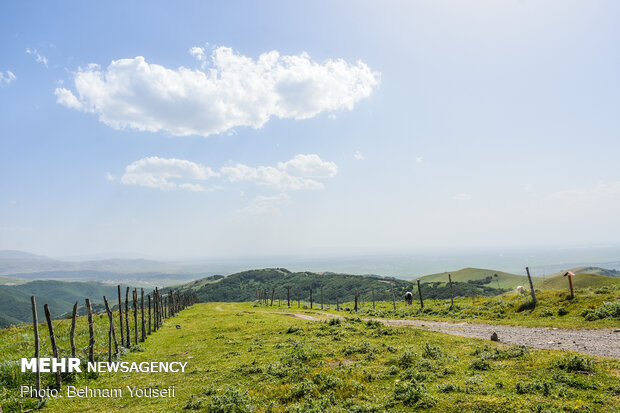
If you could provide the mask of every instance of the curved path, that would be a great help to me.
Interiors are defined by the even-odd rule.
[[[399,327],[405,326],[430,330],[455,335],[489,340],[494,331],[501,342],[537,348],[559,350],[569,350],[581,353],[620,359],[620,329],[597,329],[593,330],[535,327],[525,327],[461,322],[463,323],[435,321],[428,321],[412,319],[398,319],[364,318],[365,321],[375,320],[387,325]],[[319,321],[325,319],[305,314],[287,313],[285,315],[310,321]],[[341,316],[322,313],[315,313],[322,317],[333,317],[344,318]]]

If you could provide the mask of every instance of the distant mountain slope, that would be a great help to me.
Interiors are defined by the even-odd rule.
[[[448,283],[448,274],[451,274],[452,282],[479,282],[486,281],[480,284],[493,287],[511,289],[524,284],[528,283],[527,277],[495,270],[474,268],[465,268],[460,270],[440,273],[423,276],[418,279],[422,282],[437,282]]]
[[[598,274],[579,273],[572,277],[572,279],[574,288],[588,288],[586,287],[598,288],[609,285],[620,285],[620,278],[606,276]],[[536,288],[543,289],[552,289],[561,290],[568,289],[569,287],[568,279],[562,275],[558,275],[544,280],[539,280],[536,284]]]
[[[35,281],[13,286],[0,285],[0,327],[6,327],[11,324],[32,321],[32,312],[30,298],[33,294],[36,298],[39,318],[44,321],[44,315],[43,304],[49,304],[51,316],[57,318],[71,310],[76,300],[83,306],[84,298],[89,298],[95,303],[103,301],[103,296],[113,299],[112,303],[116,302],[117,294],[117,287],[95,283],[51,281]]]
[[[162,272],[170,273],[177,272],[182,272],[179,267],[165,262],[140,259],[116,259],[81,261],[62,261],[42,256],[21,251],[5,250],[0,250],[0,275],[12,275],[28,273],[64,271],[93,271],[121,273]]]
[[[599,267],[589,266],[581,266],[572,268],[547,275],[545,278],[548,277],[563,276],[568,270],[576,274],[580,273],[595,274],[611,277],[620,277],[620,271],[613,269],[607,269]]]
[[[321,287],[323,287],[323,297],[325,303],[352,301],[357,290],[361,301],[370,301],[374,290],[375,300],[392,300],[392,285],[397,300],[402,301],[405,291],[412,291],[417,298],[417,288],[414,282],[389,277],[353,275],[349,274],[301,272],[294,272],[281,268],[268,268],[241,272],[221,278],[215,277],[208,277],[175,287],[181,291],[196,293],[200,301],[218,301],[227,302],[256,300],[257,288],[269,290],[269,297],[273,290],[275,299],[287,297],[287,287],[290,287],[291,300],[309,300],[310,288],[312,288],[314,301],[320,302]],[[489,286],[485,286],[469,283],[455,282],[453,286],[456,296],[481,295],[496,295],[506,291]],[[423,298],[449,298],[450,291],[448,286],[437,283],[423,285]]]

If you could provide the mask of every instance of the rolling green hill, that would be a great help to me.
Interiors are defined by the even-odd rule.
[[[371,301],[373,292],[376,300],[392,301],[392,286],[397,300],[401,301],[406,291],[412,291],[417,298],[417,287],[415,282],[390,277],[366,276],[332,273],[294,272],[281,268],[270,268],[245,271],[224,277],[213,276],[194,281],[174,288],[184,292],[195,292],[201,302],[239,302],[256,300],[257,289],[267,290],[270,298],[273,291],[275,300],[287,298],[287,287],[290,287],[291,300],[309,301],[310,289],[312,287],[314,302],[320,303],[321,286],[323,288],[323,298],[325,303],[335,304],[337,302],[352,301],[356,290],[361,301]],[[455,282],[453,286],[455,296],[487,295],[499,295],[506,290],[500,289],[493,285],[480,285],[475,283]],[[423,287],[423,298],[449,298],[450,290],[448,286],[437,283],[425,283]]]
[[[492,287],[506,289],[511,289],[515,288],[519,285],[524,285],[528,284],[527,277],[495,270],[472,268],[465,268],[460,270],[427,275],[419,278],[420,281],[425,283],[432,282],[437,282],[448,283],[448,274],[451,274],[452,282],[473,282]],[[497,273],[497,277],[493,276]]]
[[[82,306],[85,298],[90,298],[94,304],[103,301],[102,296],[117,297],[117,287],[97,283],[52,281],[48,280],[40,280],[17,285],[0,285],[0,328],[25,322],[32,322],[32,312],[30,298],[33,294],[37,301],[37,308],[40,319],[44,319],[44,304],[49,304],[51,314],[53,318],[59,318],[72,310],[73,305],[77,300]]]
[[[578,273],[572,277],[573,285],[575,289],[582,288],[597,288],[614,285],[620,285],[620,278],[611,277],[598,274],[582,273]],[[568,279],[561,274],[544,280],[538,280],[536,284],[536,288],[543,289],[549,289],[560,290],[569,288]]]

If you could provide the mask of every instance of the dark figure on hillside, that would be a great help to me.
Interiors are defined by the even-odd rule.
[[[413,296],[412,292],[408,292],[410,291],[406,292],[404,297],[407,304],[411,305],[412,303]]]

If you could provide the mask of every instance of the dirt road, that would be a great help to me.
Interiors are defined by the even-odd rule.
[[[594,329],[596,330],[526,327],[510,326],[479,323],[464,323],[430,321],[411,319],[396,319],[364,318],[364,320],[376,320],[391,326],[420,328],[460,336],[484,339],[490,340],[492,333],[496,332],[500,341],[506,343],[537,348],[558,350],[563,349],[587,354],[610,357],[620,359],[620,329]],[[342,317],[331,314],[317,313],[318,317],[305,314],[293,314],[287,313],[286,315],[310,321],[325,320],[321,317]]]

